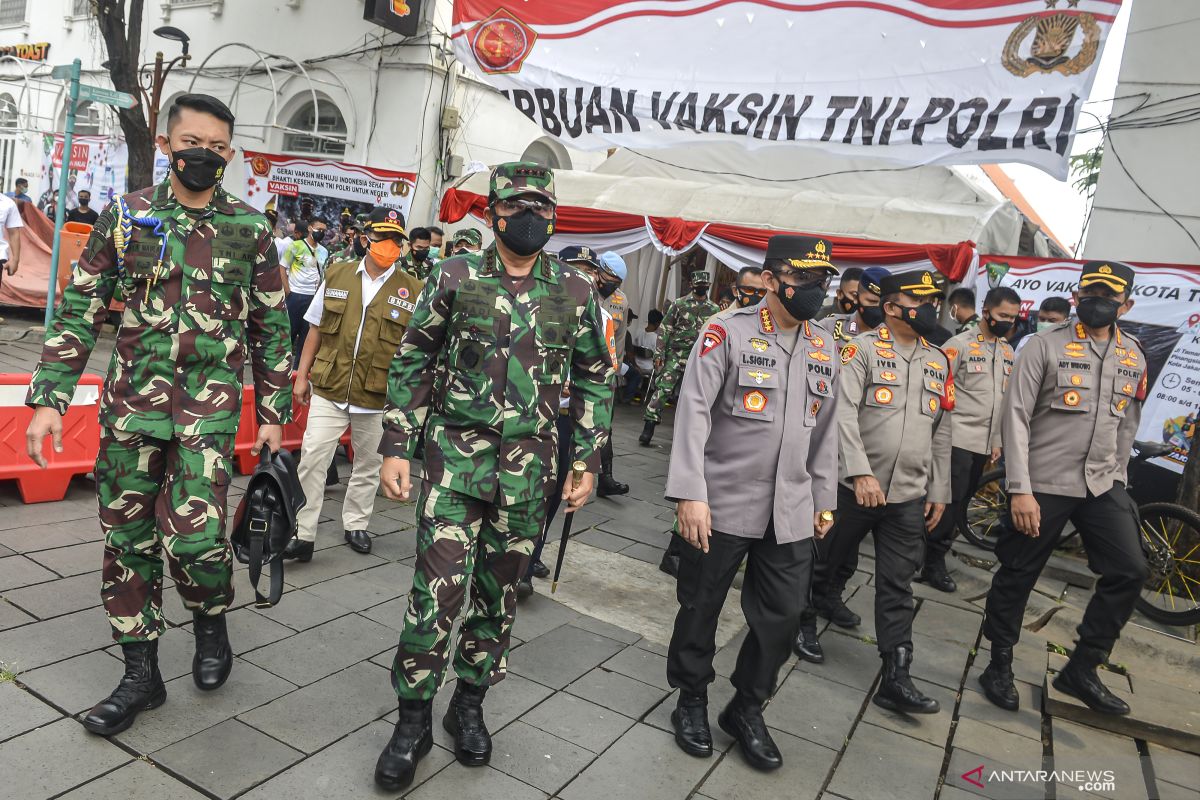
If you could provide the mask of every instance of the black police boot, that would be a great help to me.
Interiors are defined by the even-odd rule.
[[[361,554],[367,554],[371,552],[372,546],[372,540],[370,534],[365,530],[346,530],[344,533],[344,539],[351,549]]]
[[[333,459],[332,459],[328,468],[325,483],[326,487],[336,486],[340,480],[336,463],[336,451]]]
[[[1019,696],[1014,684],[1014,677],[1012,669],[1013,653],[1012,647],[993,645],[989,664],[979,676],[978,681],[985,695],[994,705],[1009,711],[1017,711],[1019,707]]]
[[[302,540],[294,537],[287,544],[282,555],[285,560],[297,560],[303,563],[307,563],[311,561],[314,553],[315,543]]]
[[[940,705],[936,700],[926,696],[915,687],[909,674],[909,669],[912,659],[912,649],[901,646],[889,653],[882,654],[883,664],[883,673],[879,687],[872,701],[877,705],[890,710],[907,713],[928,714],[938,713]]]
[[[1100,713],[1115,715],[1125,715],[1131,711],[1128,704],[1108,690],[1100,680],[1097,673],[1097,667],[1106,661],[1107,653],[1100,649],[1079,645],[1075,650],[1065,667],[1053,680],[1053,686],[1060,691],[1082,700],[1089,708]]]
[[[391,738],[378,759],[375,771],[375,782],[380,788],[393,792],[402,790],[412,783],[417,765],[422,757],[429,753],[433,745],[432,726],[432,700],[401,700],[399,702],[399,718]]]
[[[515,589],[518,601],[526,599],[535,593],[535,589],[531,580],[527,577],[522,577],[517,583]]]
[[[812,603],[818,614],[839,627],[846,628],[855,628],[861,624],[861,618],[847,607],[841,597],[841,592],[839,591],[824,597],[814,596]]]
[[[531,571],[533,576],[540,579],[545,579],[549,577],[551,573],[549,567],[539,560],[533,562]]]
[[[117,687],[111,695],[91,709],[83,719],[82,724],[90,732],[104,736],[114,735],[128,729],[141,711],[157,708],[166,702],[166,689],[159,670],[157,657],[158,643],[158,639],[121,645],[125,662],[125,672]]]
[[[209,691],[220,688],[229,676],[233,663],[233,655],[227,633],[226,618],[224,613],[210,616],[194,611],[193,618],[193,626],[195,638],[195,653],[192,667],[194,682],[199,689]]]
[[[798,634],[793,647],[795,654],[802,660],[821,665],[825,660],[823,649],[818,638],[815,620],[812,621],[805,621],[801,623]]]
[[[921,573],[920,580],[940,591],[947,593],[954,593],[958,586],[947,570],[943,557],[939,556],[935,559],[926,562]]]
[[[646,421],[642,432],[639,437],[639,444],[642,446],[649,446],[657,423],[650,421]]]
[[[599,497],[615,496],[627,494],[629,490],[629,486],[614,479],[611,474],[602,474],[599,476],[597,493]]]
[[[443,721],[443,726],[446,731],[455,737],[455,754],[458,761],[465,766],[483,766],[489,763],[492,750],[491,737],[484,720],[482,705],[488,686],[475,686],[460,678],[457,682],[455,692]]]
[[[721,729],[738,741],[744,757],[751,766],[762,771],[769,771],[777,769],[782,766],[782,756],[770,735],[762,714],[761,704],[750,698],[743,697],[739,692],[718,716],[718,723]]]
[[[687,754],[703,758],[711,757],[713,752],[712,738],[707,713],[707,696],[703,694],[692,694],[681,691],[676,708],[672,713],[671,718],[675,733],[675,742]]]

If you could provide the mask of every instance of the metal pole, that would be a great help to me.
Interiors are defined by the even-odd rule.
[[[50,267],[50,273],[45,320],[45,326],[49,330],[54,314],[57,290],[58,268],[62,230],[65,219],[69,172],[76,118],[76,109],[80,92],[81,60],[77,58],[72,62],[68,105],[62,155],[59,176],[59,194],[56,208],[55,227]]]

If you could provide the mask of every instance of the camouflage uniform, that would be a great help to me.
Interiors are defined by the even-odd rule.
[[[421,430],[425,430],[424,483],[420,492],[415,575],[393,670],[393,685],[401,700],[428,700],[435,695],[445,671],[451,627],[462,606],[468,576],[473,576],[469,609],[463,623],[454,664],[457,676],[473,685],[488,685],[503,679],[516,606],[515,583],[523,575],[544,522],[547,495],[555,483],[559,396],[566,381],[572,386],[570,412],[575,424],[571,458],[586,461],[594,473],[611,424],[613,368],[592,282],[579,271],[542,253],[528,276],[513,283],[493,246],[483,252],[443,260],[423,290],[390,372],[382,455],[412,459]],[[501,198],[539,191],[552,198],[552,183],[517,174],[518,164],[498,167],[492,183]]]
[[[415,262],[410,255],[404,257],[400,263],[401,269],[424,283],[438,263],[431,251],[424,262],[420,263]]]
[[[289,325],[270,225],[259,212],[219,189],[204,212],[188,214],[166,182],[124,197],[130,214],[162,220],[167,243],[161,270],[156,270],[162,239],[147,227],[124,228],[130,244],[119,269],[113,231],[120,228],[116,202],[99,217],[46,337],[41,361],[33,376],[27,403],[66,412],[117,288],[126,302],[100,404],[101,442],[95,470],[100,520],[105,537],[101,595],[117,642],[128,643],[156,638],[165,629],[161,613],[162,553],[187,609],[211,615],[223,612],[232,603],[232,564],[224,527],[233,445],[241,413],[243,368],[249,354],[254,378],[258,424],[286,423],[291,416]]]
[[[660,423],[662,410],[677,395],[690,352],[707,320],[719,311],[718,306],[706,297],[702,299],[690,294],[674,301],[669,308],[660,327],[655,356],[663,365],[656,372],[644,418],[647,422]],[[692,273],[692,282],[708,282],[708,274],[702,271]]]

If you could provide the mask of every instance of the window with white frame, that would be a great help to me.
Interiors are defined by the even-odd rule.
[[[317,104],[309,102],[300,107],[292,116],[287,124],[288,132],[284,135],[283,148],[287,152],[337,156],[344,156],[346,151],[345,137],[348,131],[344,117],[338,108],[329,100],[324,100]],[[339,137],[340,141],[313,135],[314,129],[317,134]]]
[[[0,25],[12,25],[26,23],[27,0],[0,0]]]
[[[93,16],[93,0],[70,0],[71,4],[71,16],[76,17],[86,17]]]
[[[8,129],[17,128],[19,123],[19,112],[13,96],[7,93],[0,93],[0,129]]]

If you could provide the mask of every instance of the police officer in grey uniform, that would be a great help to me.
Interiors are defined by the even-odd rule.
[[[926,531],[936,527],[950,498],[949,462],[951,430],[948,417],[953,407],[954,390],[945,353],[914,332],[913,323],[921,324],[937,313],[932,302],[943,294],[930,271],[914,271],[885,277],[881,287],[886,323],[856,338],[841,351],[843,368],[839,409],[840,483],[838,494],[838,521],[830,537],[829,571],[838,580],[840,564],[854,555],[867,532],[874,532],[876,564],[875,627],[884,670],[874,702],[887,709],[915,713],[935,713],[940,709],[937,701],[922,694],[911,681],[913,600],[911,582],[923,560]],[[835,586],[839,596],[845,585]]]
[[[938,525],[928,538],[924,565],[920,580],[943,592],[954,592],[958,586],[947,571],[945,560],[957,531],[956,519],[961,508],[976,491],[984,468],[989,460],[998,461],[1001,455],[1001,404],[1013,368],[1014,350],[1004,337],[1013,326],[1020,311],[1020,296],[1009,287],[995,287],[984,297],[983,317],[976,317],[976,324],[948,341],[943,348],[948,358],[956,394],[955,407],[951,417],[952,433],[951,468],[952,500]]]
[[[878,327],[884,320],[880,294],[882,280],[892,273],[884,267],[871,267],[862,271],[855,296],[855,307],[847,313],[830,317],[824,324],[831,329],[841,348],[861,334]]]
[[[679,690],[678,705],[672,716],[677,742],[685,752],[700,757],[712,756],[712,741],[707,714],[707,687],[715,678],[713,663],[718,616],[740,565],[748,557],[741,602],[750,630],[741,648],[731,681],[738,692],[717,719],[722,729],[737,740],[748,763],[761,770],[777,769],[783,761],[763,721],[762,707],[774,691],[798,624],[813,559],[812,536],[823,536],[832,524],[837,482],[837,356],[831,333],[810,319],[819,311],[832,274],[829,243],[813,237],[782,235],[771,237],[762,274],[768,294],[758,306],[725,310],[709,320],[690,355],[678,400],[666,497],[677,502],[678,532],[685,542],[679,567],[677,595],[680,605],[668,653],[667,682]]]
[[[1119,262],[1085,263],[1075,295],[1077,318],[1031,336],[1016,363],[1003,408],[1003,439],[1012,524],[1001,531],[995,552],[1000,562],[987,598],[983,634],[991,644],[991,660],[979,679],[987,697],[1003,709],[1015,710],[1019,707],[1010,664],[1028,598],[1068,519],[1077,527],[1087,553],[1089,567],[1101,576],[1078,629],[1079,641],[1067,665],[1052,681],[1058,690],[1083,700],[1092,710],[1109,714],[1128,714],[1130,707],[1101,684],[1095,668],[1106,661],[1150,573],[1140,543],[1138,512],[1126,489],[1128,461],[1147,388],[1147,361],[1140,342],[1118,328],[1115,321],[1132,307],[1133,268]]]

